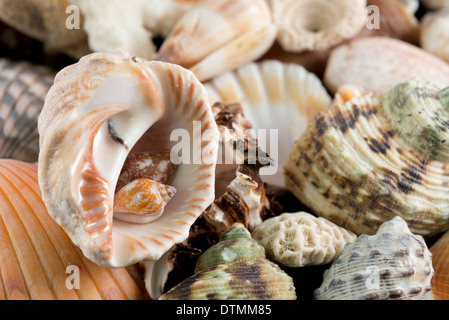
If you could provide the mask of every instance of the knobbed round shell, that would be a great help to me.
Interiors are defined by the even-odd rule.
[[[347,244],[339,258],[324,273],[322,286],[314,291],[315,299],[322,300],[422,300],[427,299],[426,295],[431,289],[431,281],[434,271],[432,265],[432,255],[428,249],[424,240],[421,236],[417,236],[411,233],[403,219],[399,217],[395,217],[381,226],[375,235],[371,236],[364,235],[360,236],[353,242]]]
[[[17,160],[7,159],[0,159],[0,262],[1,267],[0,288],[0,300],[25,300],[29,299],[38,300],[67,300],[128,299],[132,300],[145,299],[146,295],[145,291],[128,270],[123,268],[108,270],[101,267],[85,258],[81,251],[74,245],[59,225],[50,217],[42,200],[37,178],[37,166]]]
[[[365,25],[366,17],[366,0],[335,0],[331,1],[321,0],[269,0],[274,21],[279,30],[277,38],[278,42],[286,51],[295,52],[301,52],[307,50],[324,50],[358,34]]]
[[[274,167],[262,168],[260,173],[264,182],[278,186],[284,187],[282,168],[295,141],[300,136],[307,126],[319,112],[326,110],[331,100],[330,96],[318,78],[299,65],[279,62],[274,60],[269,60],[261,62],[248,64],[233,71],[222,75],[205,84],[211,104],[222,102],[226,104],[239,103],[245,115],[254,130],[263,130],[257,137],[262,149],[268,152],[274,161]]]
[[[160,297],[161,300],[198,300],[202,299],[217,300],[296,300],[296,294],[292,279],[274,263],[265,258],[264,248],[257,243],[242,224],[236,223],[221,237],[219,242],[203,253],[198,260],[196,273],[179,284]]]
[[[39,136],[37,128],[37,123],[38,117],[42,109],[46,95],[53,82],[55,72],[45,67],[31,64],[25,61],[15,62],[5,59],[0,59],[0,158],[9,158],[31,162],[37,161],[39,149]]]
[[[300,267],[312,265],[326,264],[334,261],[341,253],[346,244],[356,239],[355,234],[338,226],[324,218],[317,218],[310,214],[305,212],[299,212],[295,213],[284,213],[278,216],[267,219],[257,226],[252,232],[252,237],[260,243],[265,249],[268,258],[287,267]]]
[[[164,41],[157,55],[157,60],[178,64],[193,71],[200,81],[206,81],[227,71],[232,70],[248,62],[258,59],[271,47],[275,40],[277,30],[271,20],[270,10],[265,0],[203,0],[196,7],[189,11],[178,21]]]
[[[393,87],[414,77],[419,77],[432,83],[441,88],[449,87],[449,64],[424,50],[401,40],[385,37],[361,37],[339,46],[332,51],[325,72],[323,81],[329,91],[333,93],[342,85],[352,85],[361,86],[377,93],[385,93]]]
[[[288,159],[285,168],[286,183],[291,192],[317,215],[325,217],[333,222],[358,234],[374,234],[381,224],[397,215],[405,219],[413,233],[425,236],[431,236],[449,229],[449,161],[447,128],[448,110],[448,89],[441,91],[430,83],[418,79],[414,79],[396,86],[385,95],[366,94],[356,97],[341,105],[336,104],[329,111],[320,113],[296,143]]]
[[[449,232],[445,232],[430,248],[430,252],[432,253],[432,261],[434,270],[434,274],[431,281],[432,289],[432,293],[435,300],[449,300]]]
[[[421,44],[422,48],[448,62],[449,62],[449,7],[448,9],[434,12],[430,12],[425,15],[421,21]]]
[[[51,215],[63,228],[88,258],[103,266],[110,267],[126,266],[146,259],[158,259],[176,243],[182,241],[187,237],[190,226],[214,199],[214,176],[218,145],[218,132],[207,97],[207,92],[191,72],[179,66],[156,61],[142,61],[123,52],[110,53],[96,53],[83,57],[79,62],[60,71],[55,79],[55,83],[49,92],[39,119],[40,147],[39,162],[39,179],[44,201]],[[147,222],[136,215],[126,221],[114,219],[114,196],[119,175],[128,155],[143,152],[164,152],[172,150],[172,162],[179,164],[170,185],[176,189],[176,194],[165,206],[163,214],[155,220]]]

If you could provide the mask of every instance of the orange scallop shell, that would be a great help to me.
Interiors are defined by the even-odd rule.
[[[0,300],[104,300],[139,300],[147,298],[145,290],[130,269],[123,268],[111,269],[106,269],[86,259],[79,248],[74,245],[60,226],[50,217],[42,200],[37,178],[37,166],[17,160],[0,159]],[[72,279],[75,274],[74,270],[79,270],[79,286]],[[74,265],[78,268],[67,268]]]
[[[440,238],[429,248],[433,256],[432,261],[433,266],[434,270],[434,274],[432,280],[431,279],[432,292],[435,300],[449,300],[449,232],[447,232]]]

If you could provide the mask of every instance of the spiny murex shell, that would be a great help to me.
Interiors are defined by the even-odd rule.
[[[340,257],[324,272],[323,283],[315,292],[315,298],[319,300],[384,300],[388,299],[395,300],[422,300],[427,299],[426,295],[431,289],[431,281],[434,271],[432,265],[432,255],[428,249],[424,240],[421,236],[417,236],[411,233],[403,219],[395,216],[391,221],[385,222],[373,236],[361,235],[353,242],[346,245]]]
[[[385,95],[363,94],[341,105],[334,105],[329,111],[319,114],[314,121],[296,143],[285,167],[287,187],[306,205],[315,213],[328,219],[358,234],[374,234],[381,224],[397,215],[405,219],[413,233],[428,236],[434,235],[449,228],[449,143],[448,128],[449,110],[448,89],[441,91],[431,84],[419,79],[414,79],[396,86]]]
[[[0,158],[10,158],[30,162],[34,162],[38,160],[39,147],[39,136],[37,128],[38,117],[42,109],[46,95],[53,82],[55,72],[43,66],[33,65],[24,61],[18,62],[14,62],[7,59],[0,59]]]
[[[190,226],[214,199],[214,176],[218,145],[218,132],[204,88],[191,72],[179,66],[155,61],[142,61],[123,52],[110,53],[96,53],[83,57],[79,62],[60,71],[55,79],[55,83],[49,92],[39,119],[40,147],[39,162],[39,179],[44,201],[52,217],[59,223],[88,258],[101,265],[109,267],[125,266],[147,259],[157,259],[175,244],[182,241],[187,237]],[[128,155],[141,151],[158,152],[173,150],[175,146],[182,149],[182,156],[177,151],[170,160],[180,163],[171,184],[177,191],[175,196],[167,203],[161,216],[150,222],[136,223],[132,220],[116,219],[113,206],[115,189],[121,169]],[[172,133],[178,131],[183,136],[182,147],[170,139]],[[185,147],[194,149],[192,153],[185,154]]]
[[[296,296],[292,278],[279,268],[279,266],[265,258],[264,248],[252,238],[248,230],[241,223],[236,223],[221,237],[219,242],[211,247],[200,256],[197,263],[195,275],[188,278],[160,297],[161,300],[179,299],[183,300],[188,299],[196,300],[203,299],[228,300],[234,299],[255,300],[295,300]]]
[[[284,213],[278,216],[267,219],[257,226],[252,232],[253,238],[258,241],[266,250],[267,257],[276,262],[289,267],[301,267],[311,265],[326,264],[331,262],[338,258],[346,244],[356,239],[355,234],[338,226],[324,218],[318,218],[306,212],[298,212],[294,213]]]

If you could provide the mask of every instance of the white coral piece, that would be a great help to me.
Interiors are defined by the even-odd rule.
[[[252,233],[253,238],[259,241],[261,245],[265,247],[267,257],[287,267],[299,267],[311,265],[327,264],[338,258],[346,244],[356,239],[356,235],[350,231],[340,227],[324,218],[318,218],[306,212],[298,212],[294,213],[284,213],[278,216],[266,220],[256,227]]]

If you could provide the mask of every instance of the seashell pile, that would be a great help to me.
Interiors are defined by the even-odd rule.
[[[129,300],[292,300],[449,299],[448,241],[449,237],[449,0],[0,0],[0,300],[124,299]]]

